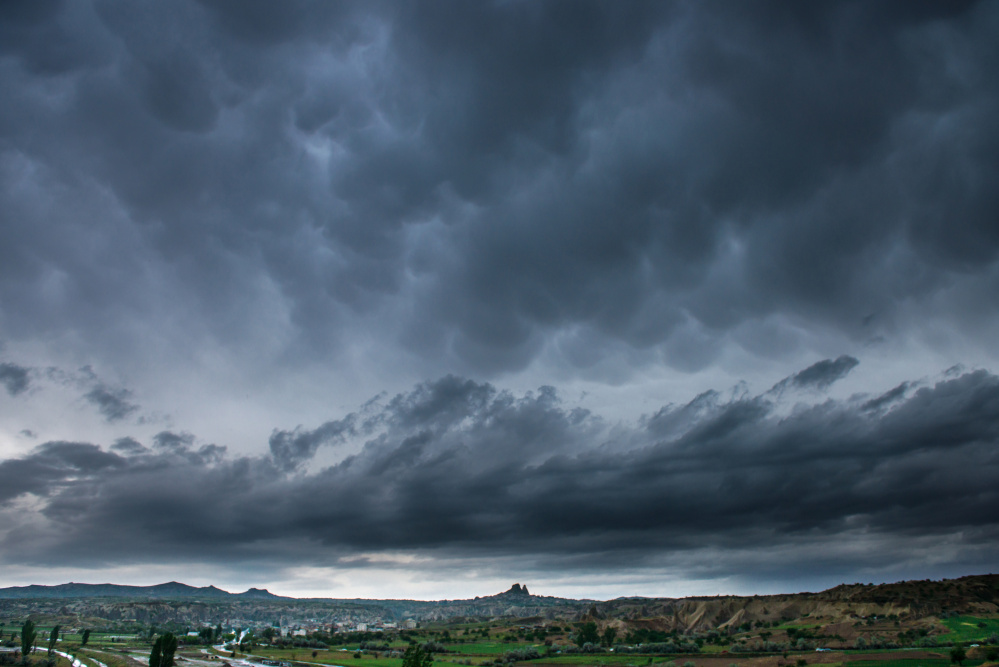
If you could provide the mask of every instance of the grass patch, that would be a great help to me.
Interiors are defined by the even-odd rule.
[[[455,651],[459,654],[464,655],[500,655],[511,650],[525,648],[538,645],[525,642],[474,642],[476,643],[456,644],[451,644],[447,645],[448,651]],[[538,647],[539,652],[543,652],[544,646]]]
[[[129,660],[122,655],[98,650],[90,650],[88,647],[83,649],[77,649],[75,653],[80,658],[88,658],[92,661],[94,660],[99,661],[105,664],[109,667],[131,667]]]
[[[946,641],[964,642],[979,642],[994,633],[999,635],[999,619],[993,619],[968,616],[959,616],[940,620],[951,632],[939,638]],[[979,623],[985,626],[980,628]]]
[[[864,660],[851,661],[844,663],[844,667],[950,667],[952,664],[949,659],[941,658],[932,658],[930,659],[905,659],[876,661]],[[977,667],[984,662],[981,660],[965,660],[963,664],[966,667]]]
[[[626,655],[617,656],[611,655],[592,654],[574,655],[546,657],[523,664],[538,665],[538,667],[545,665],[620,665],[624,667],[641,667],[648,664],[648,656]]]
[[[354,652],[350,651],[328,650],[317,650],[317,656],[312,658],[312,649],[300,648],[293,650],[282,650],[261,648],[250,652],[249,655],[283,661],[317,663],[347,667],[401,667],[402,662],[401,658],[374,657],[373,653],[362,653],[360,658],[354,658]],[[237,652],[237,659],[244,657],[247,653]],[[221,653],[222,659],[230,659],[226,653]]]
[[[730,645],[726,646],[705,643],[701,648],[700,654],[719,654],[730,650],[731,646]]]
[[[620,665],[624,667],[662,667],[668,662],[673,662],[679,667],[686,661],[697,661],[697,654],[686,654],[671,656],[640,654],[574,654],[543,657],[539,659],[519,664],[526,665],[585,665]],[[734,656],[732,662],[737,662]]]

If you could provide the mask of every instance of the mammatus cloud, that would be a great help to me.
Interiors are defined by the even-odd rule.
[[[30,340],[73,329],[89,354],[108,359],[180,358],[192,345],[219,346],[242,361],[308,365],[325,358],[333,369],[368,339],[432,377],[456,368],[481,378],[520,370],[542,358],[561,371],[625,377],[649,363],[690,371],[709,367],[728,349],[777,359],[827,339],[894,346],[908,335],[989,347],[997,329],[996,149],[996,7],[994,3],[765,5],[677,3],[286,3],[265,7],[205,0],[171,6],[47,2],[5,7],[0,36],[0,73],[7,93],[1,105],[0,285],[5,335]],[[103,394],[94,398],[116,420],[122,404]],[[365,367],[393,363],[372,352]],[[607,358],[631,360],[603,368]]]
[[[302,559],[362,566],[371,551],[432,554],[443,559],[483,555],[551,560],[581,569],[643,566],[713,548],[761,569],[775,557],[801,566],[820,544],[830,547],[818,568],[863,568],[900,555],[897,549],[857,550],[850,544],[911,545],[917,567],[957,547],[982,565],[995,555],[999,498],[993,489],[999,466],[999,376],[975,371],[873,397],[828,400],[782,413],[772,393],[721,400],[718,394],[703,395],[631,425],[607,423],[597,415],[565,406],[551,387],[517,396],[486,384],[448,376],[314,429],[273,432],[269,456],[232,456],[187,434],[160,433],[151,448],[126,438],[107,450],[89,443],[49,442],[23,457],[0,462],[4,562],[23,563],[195,562],[302,563]],[[358,449],[333,465],[315,470],[302,469],[320,446],[357,440]],[[38,511],[26,513],[15,502],[30,494]],[[851,365],[838,359],[812,369]]]

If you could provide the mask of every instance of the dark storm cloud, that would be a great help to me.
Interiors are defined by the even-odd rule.
[[[263,3],[204,2],[172,3],[8,3],[0,28],[0,211],[0,289],[6,337],[31,338],[70,328],[108,355],[146,354],[143,327],[185,349],[189,340],[217,342],[254,359],[278,321],[290,327],[285,359],[347,349],[357,329],[391,346],[400,342],[438,375],[441,363],[479,375],[521,369],[544,349],[563,366],[591,368],[614,349],[656,350],[658,360],[689,371],[708,365],[727,344],[777,356],[804,332],[831,331],[860,340],[885,340],[936,317],[987,341],[995,323],[999,160],[998,12],[994,3],[595,3],[591,2]],[[765,323],[795,321],[775,343]]]
[[[30,493],[45,496],[55,493],[70,479],[78,475],[87,476],[94,475],[124,462],[120,457],[103,451],[98,447],[89,443],[49,442],[36,448],[30,455],[20,459],[6,460],[0,463],[0,489],[0,504],[5,504],[23,494]]]
[[[8,393],[12,396],[19,394],[27,390],[29,383],[29,369],[9,362],[0,363],[0,381],[5,387]]]
[[[115,443],[112,454],[85,443],[47,443],[25,457],[0,463],[5,503],[29,493],[42,499],[41,512],[51,523],[44,539],[33,537],[39,522],[10,530],[5,540],[6,559],[22,562],[125,562],[149,558],[303,562],[303,544],[317,561],[350,563],[371,550],[424,551],[444,557],[475,553],[536,558],[546,555],[580,567],[636,566],[716,548],[747,562],[780,548],[782,562],[806,560],[816,545],[839,545],[823,555],[823,567],[866,567],[900,555],[898,549],[851,549],[855,540],[916,547],[931,561],[937,549],[960,548],[980,566],[994,558],[999,499],[993,484],[999,471],[999,376],[976,370],[878,399],[861,396],[799,407],[787,415],[767,396],[703,394],[686,405],[668,407],[636,425],[609,424],[589,412],[565,407],[551,387],[519,396],[454,376],[426,383],[373,409],[329,422],[312,431],[274,432],[272,457],[232,457],[187,435],[161,433],[152,451],[131,440]],[[319,446],[349,440],[345,423],[371,432],[357,451],[325,469],[302,468]]]

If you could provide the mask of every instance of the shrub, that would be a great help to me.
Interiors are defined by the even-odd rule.
[[[529,660],[539,659],[541,656],[537,650],[533,647],[529,647],[527,648],[508,651],[504,654],[504,658],[505,662],[510,663]]]

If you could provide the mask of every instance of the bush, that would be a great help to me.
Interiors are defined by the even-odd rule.
[[[587,654],[606,652],[603,648],[597,644],[587,642],[580,646],[569,645],[560,647],[563,653],[570,654],[582,653]]]
[[[679,653],[696,653],[700,651],[700,647],[695,642],[686,642],[678,644],[671,641],[669,642],[653,643],[643,644],[636,646],[617,645],[614,649],[614,653],[662,654]]]
[[[504,654],[504,661],[508,663],[522,661],[539,659],[541,656],[537,650],[533,647],[526,648],[508,651]]]

